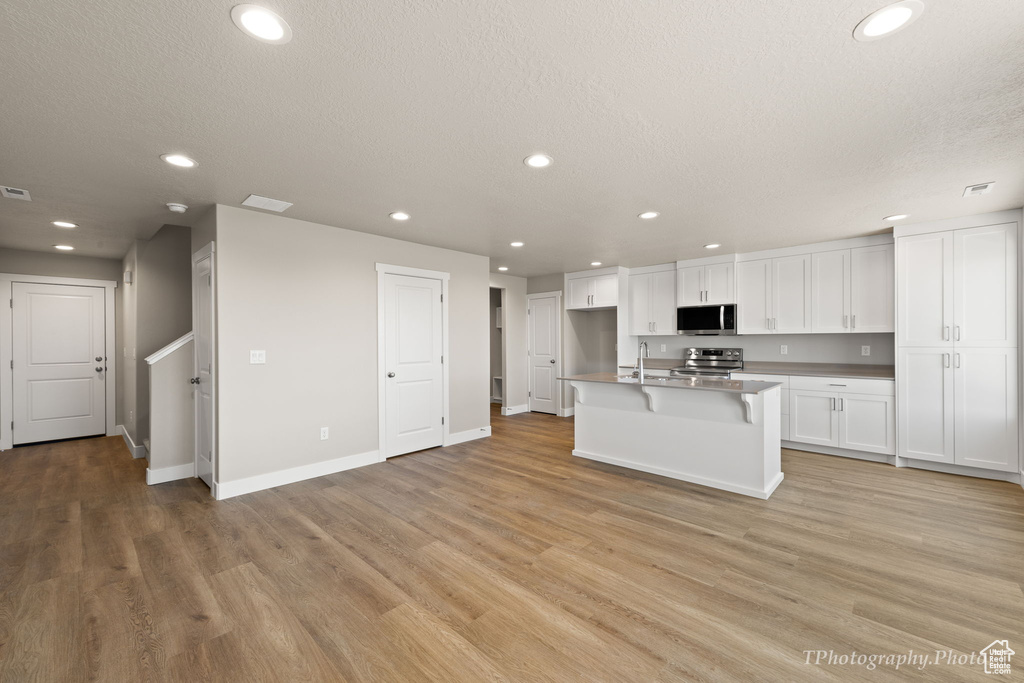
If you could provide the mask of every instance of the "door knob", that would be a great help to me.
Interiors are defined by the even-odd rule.
[[[103,371],[103,368],[101,367],[97,367],[96,366],[95,371],[99,373]]]
[[[553,364],[557,363],[556,362],[556,360],[554,359],[550,359],[550,363]]]
[[[388,372],[387,375],[388,378],[393,378],[395,377],[395,373],[393,372]]]
[[[98,362],[102,361],[103,359],[102,357],[98,356],[96,358],[95,356],[95,361]]]

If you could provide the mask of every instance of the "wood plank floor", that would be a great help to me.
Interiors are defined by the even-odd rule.
[[[216,503],[196,480],[146,487],[143,461],[132,461],[119,437],[19,448],[0,455],[0,681],[608,681],[989,680],[978,665],[909,667],[806,664],[805,650],[889,654],[970,653],[1005,638],[1020,654],[1013,667],[1024,674],[1024,492],[1019,486],[798,452],[784,451],[785,482],[767,502],[572,458],[572,421],[537,414],[493,415],[493,437]]]

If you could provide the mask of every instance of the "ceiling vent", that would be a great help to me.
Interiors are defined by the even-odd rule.
[[[963,196],[965,197],[978,196],[988,194],[991,192],[994,182],[990,182],[966,187]]]
[[[291,203],[252,194],[242,202],[242,205],[276,212],[282,212],[294,205]]]
[[[4,198],[25,200],[26,201],[31,201],[30,193],[26,190],[10,187],[2,186],[4,187],[0,187],[0,193]]]

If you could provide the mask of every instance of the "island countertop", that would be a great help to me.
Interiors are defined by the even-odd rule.
[[[578,375],[558,378],[559,380],[611,384],[640,385],[651,387],[663,387],[677,389],[685,389],[711,391],[739,394],[759,394],[774,388],[782,386],[781,383],[758,381],[692,377],[654,378],[647,378],[641,383],[638,379],[627,374],[618,374],[609,372]]]

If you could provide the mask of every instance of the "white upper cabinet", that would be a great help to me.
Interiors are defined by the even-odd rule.
[[[953,342],[964,346],[979,347],[1015,347],[1017,343],[1017,320],[1016,233],[1015,224],[1005,224],[953,231]]]
[[[901,237],[899,241],[897,272],[897,299],[900,312],[897,328],[897,345],[901,347],[943,347],[952,345],[953,293],[953,236],[951,232],[941,232]]]
[[[772,259],[772,333],[811,333],[811,254],[799,255]]]
[[[618,276],[613,273],[603,275],[569,278],[567,286],[567,309],[615,308],[618,304]]]
[[[736,268],[737,334],[771,334],[772,302],[772,259],[761,259],[753,261],[737,262]]]
[[[678,287],[677,298],[679,306],[690,306],[728,304],[735,303],[734,294],[735,273],[733,262],[717,264],[679,268],[677,277]]]
[[[812,314],[811,319],[812,331],[816,333],[845,333],[850,331],[850,250],[832,251],[812,254]]]
[[[849,293],[850,331],[860,333],[890,333],[895,331],[894,287],[895,269],[893,244],[851,248],[849,265],[850,281]]]
[[[676,274],[674,269],[649,273],[636,274],[629,277],[629,334],[636,336],[676,334]]]

